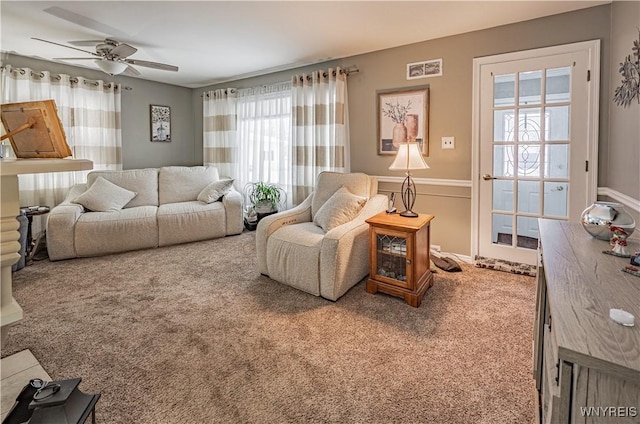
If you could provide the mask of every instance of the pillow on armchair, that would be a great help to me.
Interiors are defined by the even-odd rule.
[[[342,187],[337,191],[322,205],[313,218],[313,222],[327,232],[334,228],[350,221],[359,213],[367,201],[366,198],[352,194],[347,188]]]

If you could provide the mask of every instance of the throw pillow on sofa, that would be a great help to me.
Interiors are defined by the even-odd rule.
[[[89,210],[99,212],[115,212],[120,210],[131,200],[136,196],[136,193],[118,186],[102,177],[98,177],[92,186],[73,200],[73,203],[80,204]]]
[[[336,227],[352,220],[360,211],[365,204],[367,200],[366,198],[352,194],[346,187],[342,187],[337,191],[322,205],[313,218],[313,222],[327,232]]]
[[[231,188],[234,181],[233,179],[227,179],[213,182],[208,185],[201,191],[197,197],[197,200],[206,203],[212,203],[217,201],[223,196],[229,192]]]

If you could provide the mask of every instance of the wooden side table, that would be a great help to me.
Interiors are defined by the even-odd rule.
[[[403,217],[398,214],[389,214],[383,212],[366,220],[370,227],[370,276],[366,283],[366,291],[373,294],[378,291],[391,295],[404,298],[407,303],[414,307],[419,307],[425,293],[433,284],[433,275],[430,269],[430,223],[434,216],[426,214],[421,214],[416,218]]]

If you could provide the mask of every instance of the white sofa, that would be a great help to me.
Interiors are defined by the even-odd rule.
[[[311,294],[335,301],[368,275],[370,259],[368,225],[364,220],[385,210],[388,204],[387,196],[377,194],[378,186],[377,178],[361,173],[351,173],[321,172],[313,193],[297,207],[264,218],[258,223],[256,235],[257,263],[260,272],[275,280]]]
[[[50,260],[57,260],[94,256],[216,238],[242,233],[243,229],[241,194],[232,188],[219,200],[208,203],[198,200],[204,190],[220,179],[216,167],[198,166],[190,167],[172,166],[168,167],[114,171],[93,171],[88,174],[87,183],[73,186],[63,202],[52,209],[47,220],[47,246]],[[101,212],[89,211],[83,206],[74,202],[97,182],[104,184],[103,179],[127,191],[134,192],[135,196],[119,210]],[[102,200],[99,192],[97,199]]]

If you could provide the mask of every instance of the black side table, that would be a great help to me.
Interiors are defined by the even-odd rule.
[[[37,250],[36,248],[39,240],[34,240],[32,237],[32,224],[34,216],[44,215],[50,212],[50,207],[46,206],[29,206],[21,208],[21,211],[24,211],[28,221],[27,239],[26,254],[25,256],[28,263],[32,259]]]
[[[96,404],[100,398],[102,394],[85,394],[77,388],[82,378],[75,378],[75,379],[56,381],[51,382],[50,384],[55,383],[60,385],[60,390],[50,397],[39,401],[32,400],[29,405],[29,409],[33,409],[33,413],[28,424],[64,423],[75,424],[84,424],[90,414],[92,417],[92,423],[95,424],[95,408]]]

